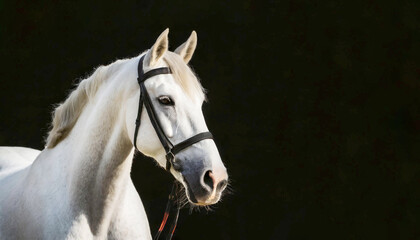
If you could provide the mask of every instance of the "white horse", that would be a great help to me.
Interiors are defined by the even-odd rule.
[[[198,133],[208,131],[201,109],[205,96],[201,85],[187,64],[191,58],[196,47],[197,37],[194,31],[188,40],[173,52],[168,51],[168,28],[158,38],[150,50],[132,59],[119,60],[107,66],[101,66],[88,78],[82,81],[63,103],[55,109],[51,130],[48,136],[45,149],[41,151],[26,148],[10,147],[0,147],[0,239],[151,239],[150,229],[143,205],[130,177],[130,171],[134,152],[133,143],[136,117],[139,106],[140,89],[137,80],[137,67],[140,57],[144,56],[143,68],[145,72],[160,67],[169,67],[172,73],[154,76],[145,82],[164,133],[172,143],[178,143]],[[175,162],[181,166],[180,171],[170,169],[171,173],[185,188],[189,201],[196,205],[208,205],[218,202],[228,177],[214,141],[209,138],[191,146],[176,155]],[[154,158],[161,167],[166,165],[165,153],[146,111],[142,111],[140,125],[136,145],[143,154]]]

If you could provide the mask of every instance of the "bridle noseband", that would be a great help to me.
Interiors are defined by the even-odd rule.
[[[154,76],[164,74],[172,74],[171,68],[165,67],[153,69],[145,73],[143,67],[144,54],[140,59],[138,65],[138,83],[140,87],[140,94],[138,112],[135,124],[136,124],[135,129],[133,142],[135,149],[137,149],[136,142],[141,122],[141,113],[144,105],[147,111],[149,118],[166,153],[166,170],[170,171],[171,165],[175,171],[181,171],[180,167],[174,164],[176,154],[188,147],[196,143],[206,139],[212,139],[213,137],[210,132],[203,132],[189,138],[175,145],[167,137],[162,128],[158,118],[151,99],[148,93],[144,83],[146,80]],[[168,217],[171,206],[173,205],[176,199],[174,199],[176,194],[175,190],[176,182],[170,195],[167,207],[165,213],[164,220],[154,239],[158,239],[162,231]],[[171,238],[176,226],[176,222],[179,214],[179,208],[178,206],[174,222],[171,227],[169,239]]]

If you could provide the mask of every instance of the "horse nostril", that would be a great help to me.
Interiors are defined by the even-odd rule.
[[[227,180],[223,180],[219,182],[217,186],[217,190],[220,191],[222,190],[227,186],[228,182]]]
[[[205,184],[211,188],[209,189],[213,189],[213,184],[214,186],[213,179],[210,175],[211,173],[212,175],[212,171],[208,170],[205,174],[204,176],[204,180],[203,178]]]

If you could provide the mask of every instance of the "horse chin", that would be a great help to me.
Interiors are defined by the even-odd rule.
[[[219,198],[215,198],[217,199],[207,199],[206,201],[202,202],[193,203],[194,205],[199,206],[207,206],[216,204],[219,200]]]
[[[197,199],[191,189],[187,187],[185,187],[185,192],[188,200],[190,204],[191,204],[194,206],[207,206],[212,205],[217,203],[220,199],[221,194],[219,193],[214,193],[206,199]]]

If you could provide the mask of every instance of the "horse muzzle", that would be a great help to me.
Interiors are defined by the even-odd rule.
[[[182,171],[182,173],[188,199],[195,205],[209,205],[217,203],[220,199],[222,193],[228,184],[228,177],[226,169],[227,168],[221,167],[219,168],[205,168],[198,171]]]

